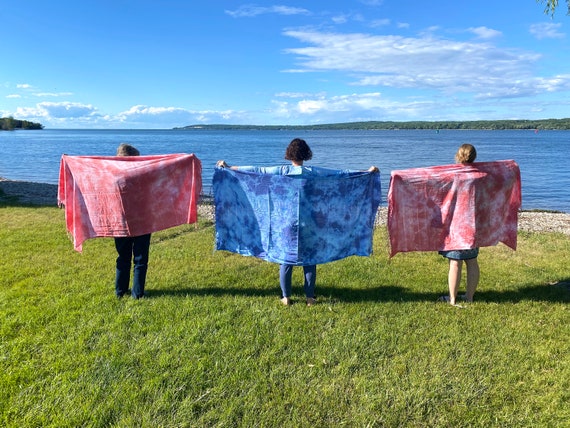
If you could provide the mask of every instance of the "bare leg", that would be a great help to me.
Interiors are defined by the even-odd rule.
[[[450,259],[449,262],[448,285],[449,287],[449,303],[455,306],[457,294],[459,286],[461,280],[462,266],[463,261]]]
[[[466,302],[472,302],[479,280],[480,275],[480,271],[477,258],[465,260],[467,266],[466,291]]]
[[[293,265],[282,264],[280,267],[280,286],[282,291],[282,295],[281,302],[288,307],[291,303],[290,297],[292,292],[292,281]]]

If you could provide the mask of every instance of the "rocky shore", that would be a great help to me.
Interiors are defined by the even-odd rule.
[[[57,205],[57,185],[20,181],[13,181],[0,177],[0,201],[13,200],[26,204],[43,205]]]
[[[0,201],[15,200],[21,203],[46,206],[57,206],[57,186],[52,184],[17,181],[8,180],[0,177]],[[547,212],[537,211],[522,211],[519,215],[519,230],[535,232],[556,232],[565,234],[570,236],[570,214],[566,213]],[[213,220],[213,206],[211,197],[204,197],[199,206],[199,216],[208,218]],[[386,225],[387,207],[380,207],[376,222],[377,226]]]

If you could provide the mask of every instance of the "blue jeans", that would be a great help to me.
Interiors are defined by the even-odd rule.
[[[292,292],[292,279],[293,265],[282,264],[280,267],[280,285],[283,297],[290,297]],[[303,266],[304,272],[304,290],[307,298],[315,298],[316,269],[316,265],[311,265],[309,266]]]
[[[125,237],[115,238],[115,245],[118,255],[116,263],[115,294],[120,297],[127,293],[130,280],[131,259],[134,263],[132,297],[137,298],[143,297],[148,263],[151,234],[141,235],[143,236],[131,237]]]

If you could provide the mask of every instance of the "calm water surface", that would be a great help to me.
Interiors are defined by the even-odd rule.
[[[570,147],[570,131],[447,131],[418,130],[382,131],[258,131],[163,130],[38,130],[30,131],[0,132],[0,176],[11,179],[57,184],[60,155],[114,155],[118,143],[125,142],[133,144],[145,155],[172,153],[194,153],[202,161],[204,192],[210,192],[214,166],[217,160],[224,159],[231,165],[270,165],[283,163],[284,150],[291,139],[297,137],[304,138],[312,148],[314,156],[310,164],[334,168],[366,169],[373,164],[381,168],[384,202],[388,187],[391,170],[447,164],[453,163],[455,151],[462,143],[472,143],[478,150],[478,161],[514,159],[521,168],[523,199],[523,209],[546,209],[570,212],[570,171],[566,166]]]

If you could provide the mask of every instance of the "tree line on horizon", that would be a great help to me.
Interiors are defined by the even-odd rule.
[[[305,125],[243,125],[221,124],[199,124],[172,128],[176,130],[194,130],[198,129],[219,130],[437,130],[559,130],[570,130],[570,117],[561,119],[519,120],[487,120],[465,121],[407,121],[403,122],[391,121],[372,121],[337,123]],[[45,129],[41,123],[9,118],[0,118],[0,130],[14,130],[18,129],[29,130]]]
[[[6,118],[0,118],[0,130],[8,130],[8,131],[12,130],[21,129],[26,130],[43,129],[44,127],[42,124],[34,122],[23,120],[18,120],[11,117]]]
[[[374,121],[305,125],[242,125],[220,124],[200,124],[174,128],[176,130],[194,130],[198,129],[219,130],[339,130],[452,130],[570,130],[570,118],[562,119],[520,120],[490,120],[468,121],[409,121],[405,122],[387,121]]]

